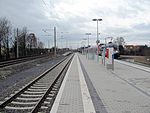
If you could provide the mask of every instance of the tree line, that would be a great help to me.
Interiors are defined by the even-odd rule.
[[[114,41],[113,39],[113,43],[118,45],[119,47],[119,51],[121,55],[129,55],[144,56],[150,56],[150,47],[149,47],[146,45],[127,45],[126,46],[125,41],[123,37],[117,37]]]
[[[6,60],[11,58],[15,58],[28,56],[33,55],[37,55],[45,52],[44,47],[44,43],[39,40],[35,35],[34,33],[28,33],[27,27],[24,27],[20,29],[16,28],[13,28],[11,23],[8,19],[4,18],[0,18],[0,60]]]

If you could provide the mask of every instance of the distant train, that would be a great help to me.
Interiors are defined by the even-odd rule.
[[[104,49],[105,49],[105,55],[106,57],[106,52],[107,48],[113,48],[114,50],[114,58],[117,59],[118,59],[119,56],[120,58],[119,48],[116,44],[110,43],[106,45],[102,44],[99,44],[97,48],[97,46],[93,46],[88,48],[82,48],[86,50],[84,51],[88,52],[88,50],[91,51],[91,50],[95,52],[96,55],[97,53],[97,49],[98,47],[98,52],[99,56],[101,56]]]
[[[119,56],[120,58],[119,46],[115,44],[111,43],[109,44],[106,45],[106,50],[108,48],[113,48],[114,52],[113,50],[114,56],[115,57],[113,58],[118,59]],[[103,47],[101,48],[105,48],[105,46]],[[105,52],[105,54],[106,54],[106,53]]]

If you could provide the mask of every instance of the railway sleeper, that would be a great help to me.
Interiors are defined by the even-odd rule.
[[[55,67],[55,72],[53,69],[52,71],[47,73],[47,75],[42,78],[38,81],[36,82],[25,91],[23,91],[21,95],[20,95],[11,102],[5,106],[4,110],[7,109],[6,111],[9,112],[9,109],[11,112],[11,110],[16,112],[19,113],[17,110],[21,110],[21,112],[26,112],[30,111],[31,112],[39,100],[41,100],[41,96],[42,98],[45,94],[46,92],[46,97],[43,102],[42,102],[40,107],[38,111],[46,111],[50,110],[55,99],[61,84],[64,77],[65,76],[60,76],[56,82],[54,86],[52,86],[51,91],[50,91],[47,96],[47,88],[51,86],[58,74],[58,72],[62,71],[60,72],[63,74],[64,74],[63,70],[64,70],[63,68],[69,60],[68,59],[65,61],[56,68]],[[21,90],[17,91],[18,92]],[[25,85],[24,87],[26,87]],[[52,73],[54,74],[51,74]]]
[[[16,103],[15,101],[15,104],[11,103],[8,104],[7,107],[9,106],[10,107],[34,107],[36,105],[33,103],[25,104],[17,102],[19,103]],[[5,108],[6,110],[6,107]]]
[[[29,100],[33,101],[31,100],[35,101],[33,100],[37,101],[41,99],[39,98],[26,98],[18,97],[15,99],[20,100],[24,100],[29,101],[27,100],[31,101]]]
[[[24,105],[34,105],[38,102],[25,102],[19,101],[21,102],[15,101],[10,102],[13,104]]]
[[[19,107],[6,106],[5,109],[8,110],[6,109],[13,110],[32,110],[33,109],[33,105],[31,108],[31,106],[27,107],[23,107],[17,106]]]
[[[49,86],[45,87],[47,86],[41,87],[42,86],[38,87],[40,86],[32,86],[29,88],[34,89],[47,89],[48,87]]]
[[[28,97],[41,97],[42,95],[43,94],[40,95],[36,94],[38,95],[32,94],[22,94],[19,96]]]
[[[44,91],[48,90],[43,88],[39,89],[33,89],[29,88],[28,91],[36,92],[39,91],[41,92]]]
[[[33,99],[27,100],[28,99],[24,100],[26,99],[22,100],[20,99],[16,99],[12,101],[21,102],[25,102],[23,103],[32,102],[37,102],[39,100],[31,100]]]
[[[26,91],[23,93],[32,94],[44,94],[44,92],[36,92]]]

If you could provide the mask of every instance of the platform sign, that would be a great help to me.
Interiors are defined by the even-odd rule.
[[[109,48],[107,48],[106,55],[107,53],[107,58],[109,58]]]
[[[115,48],[107,48],[107,69],[114,69],[114,56],[113,49]]]
[[[109,58],[112,62],[112,58],[114,53],[113,52],[113,48],[109,48]]]
[[[105,47],[102,52],[102,57],[101,55],[102,63],[103,64],[105,65]]]
[[[114,56],[113,52],[113,48],[107,48],[107,58],[108,64],[112,64],[113,54]]]
[[[114,59],[114,54],[112,54],[112,59]]]

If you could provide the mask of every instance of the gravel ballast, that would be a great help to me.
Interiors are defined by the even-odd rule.
[[[56,58],[51,58],[44,60],[46,61],[41,61],[31,62],[27,64],[25,64],[25,66],[21,64],[19,65],[23,66],[20,71],[16,71],[15,73],[10,74],[7,76],[3,78],[0,78],[0,101],[2,101],[11,94],[12,94],[16,91],[23,87],[24,86],[36,77],[43,73],[45,71],[58,62],[62,59],[64,58],[64,56],[60,56]]]

